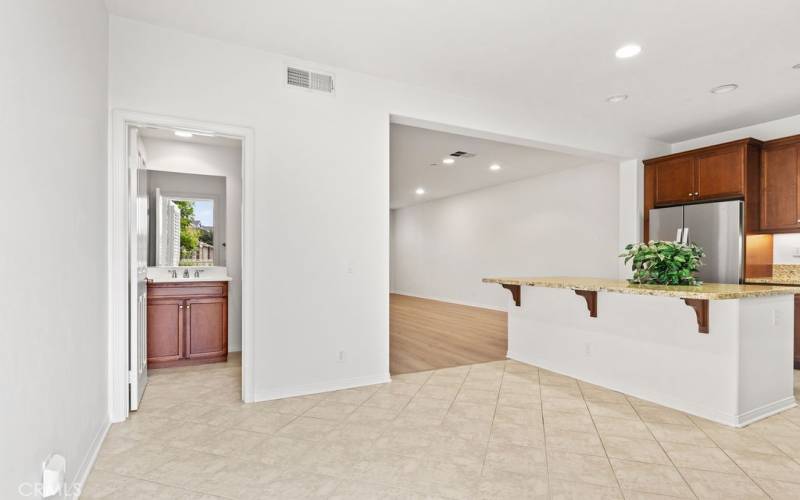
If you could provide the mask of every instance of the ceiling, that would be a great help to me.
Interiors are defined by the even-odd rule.
[[[201,144],[215,146],[241,148],[241,140],[220,136],[194,135],[189,138],[176,136],[173,129],[150,127],[141,127],[139,132],[141,137],[148,138],[181,142],[196,144]]]
[[[400,208],[432,200],[519,180],[553,171],[592,163],[591,159],[535,148],[397,124],[392,124],[390,135],[390,165],[391,181],[390,208]],[[457,150],[475,154],[472,158],[459,158],[451,165],[442,165],[442,160]],[[502,169],[495,171],[489,170],[491,164],[499,164]],[[415,191],[421,187],[426,193],[418,196]]]
[[[793,0],[758,2],[751,0],[628,0],[598,1],[580,0],[428,1],[351,0],[345,3],[308,0],[277,2],[258,0],[106,0],[111,13],[167,27],[477,99],[505,100],[543,121],[567,118],[622,133],[673,142],[800,113],[800,71],[791,68],[800,61],[800,2]],[[639,57],[623,60],[614,58],[614,50],[631,41],[644,47]],[[710,95],[710,88],[725,83],[739,83],[739,90],[725,95]],[[629,94],[628,101],[610,105],[604,98],[617,94]]]

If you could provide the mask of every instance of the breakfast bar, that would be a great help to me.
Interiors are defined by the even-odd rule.
[[[800,288],[764,285],[705,284],[692,286],[638,285],[623,280],[571,277],[513,278],[483,278],[484,283],[498,284],[508,290],[508,357],[727,425],[739,427],[796,405],[793,390],[793,344],[794,294],[800,293]]]

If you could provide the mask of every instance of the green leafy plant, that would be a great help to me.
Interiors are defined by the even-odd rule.
[[[630,282],[640,284],[682,285],[698,285],[703,283],[695,278],[695,274],[703,263],[701,259],[705,256],[704,250],[696,245],[665,241],[651,241],[647,243],[628,244],[625,248],[625,252],[620,255],[626,264],[632,261],[633,277]]]

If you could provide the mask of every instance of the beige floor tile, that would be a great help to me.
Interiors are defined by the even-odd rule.
[[[253,413],[242,420],[236,423],[235,427],[238,429],[266,434],[274,434],[287,425],[299,417],[295,415],[291,414],[277,412],[263,411],[253,412]]]
[[[679,469],[681,474],[697,496],[701,499],[717,499],[721,500],[734,499],[745,499],[768,498],[766,494],[750,479],[744,473],[734,474],[686,469]]]
[[[640,420],[638,415],[632,406],[626,402],[619,403],[615,402],[595,401],[588,401],[587,404],[589,410],[593,417],[608,417],[631,420],[638,421]]]
[[[541,448],[508,444],[490,443],[486,455],[484,466],[484,470],[498,470],[520,474],[547,475],[547,466],[545,449]]]
[[[613,436],[609,436],[602,439],[608,457],[627,460],[658,464],[670,464],[671,462],[659,443],[653,440],[643,439],[637,439]]]
[[[337,425],[335,422],[308,417],[299,417],[279,430],[277,434],[283,436],[313,441],[319,441],[325,438]]]
[[[662,446],[674,465],[678,467],[727,473],[740,473],[741,471],[725,452],[718,448],[702,447],[676,443],[664,442]]]
[[[653,440],[655,439],[647,426],[643,422],[624,419],[605,417],[594,417],[594,423],[600,436],[605,437],[611,436],[624,437],[635,439],[648,439]]]
[[[327,420],[340,421],[344,420],[359,407],[356,405],[344,403],[340,403],[332,401],[322,401],[304,413],[304,416]]]
[[[754,481],[772,498],[776,500],[797,500],[800,496],[800,483],[774,480],[773,479],[755,478]]]
[[[675,467],[668,465],[652,464],[616,459],[611,459],[612,466],[622,489],[670,496],[682,498],[694,498],[694,495]]]
[[[618,486],[617,480],[608,459],[604,457],[549,451],[547,455],[547,465],[550,478],[568,481],[580,481],[586,483],[603,486]]]
[[[543,428],[509,423],[507,422],[494,422],[492,426],[490,439],[494,443],[504,443],[525,446],[544,446],[545,442],[545,434]]]
[[[583,432],[595,432],[596,428],[592,417],[587,413],[567,413],[555,411],[547,411],[543,413],[543,419],[546,430],[550,432],[566,431]]]
[[[769,479],[781,480],[793,482],[800,482],[800,464],[789,457],[784,455],[776,455],[734,451],[729,451],[728,453],[732,460],[750,476],[755,477]]]
[[[484,470],[477,484],[473,498],[484,500],[544,500],[549,498],[548,479],[544,475],[521,474],[500,470],[491,470]]]
[[[693,445],[697,446],[716,447],[715,443],[702,431],[694,425],[689,425],[662,423],[647,423],[648,427],[658,441]]]
[[[550,479],[550,498],[554,500],[582,500],[586,499],[607,500],[614,500],[623,498],[622,494],[618,486],[601,486],[557,479]]]
[[[362,404],[365,406],[369,406],[395,410],[400,410],[408,405],[412,398],[411,395],[391,393],[383,391],[378,391]]]
[[[241,366],[233,363],[154,371],[140,409],[125,423],[112,426],[88,480],[84,498],[156,499],[267,498],[514,498],[620,498],[620,485],[626,500],[684,497],[755,498],[765,490],[774,498],[800,498],[800,464],[789,457],[800,455],[800,409],[793,409],[741,429],[734,429],[584,382],[513,361],[502,361],[395,377],[392,383],[244,405],[239,401]],[[693,493],[674,465],[678,466],[694,489]]]
[[[601,456],[606,456],[602,443],[596,432],[583,432],[561,431],[552,432],[548,430],[546,433],[546,444],[548,450],[568,452],[590,455]]]

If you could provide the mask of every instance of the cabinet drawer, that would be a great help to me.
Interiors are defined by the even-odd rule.
[[[177,298],[200,297],[223,297],[227,296],[227,282],[201,282],[197,283],[152,283],[148,284],[148,297],[155,298]]]

